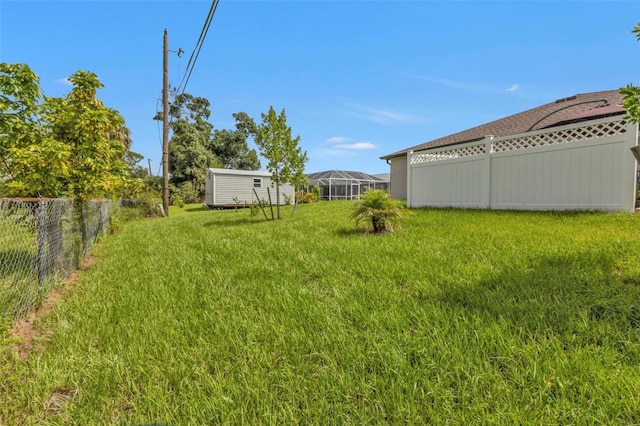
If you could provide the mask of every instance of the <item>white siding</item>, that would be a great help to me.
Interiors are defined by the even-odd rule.
[[[261,179],[261,187],[255,189],[260,199],[268,200],[268,191],[270,191],[273,203],[276,204],[276,190],[271,181],[271,174],[267,172],[255,171],[244,171],[221,169],[209,169],[207,174],[206,189],[206,204],[212,206],[230,206],[236,204],[235,197],[240,204],[251,203],[256,200],[256,196],[254,192],[254,179]],[[280,187],[280,204],[285,204],[285,196],[293,199],[294,188],[290,184],[286,184]]]
[[[215,188],[216,192],[216,204],[235,204],[234,197],[237,197],[240,203],[249,202],[252,202],[255,198],[252,185],[253,181],[253,176],[222,175],[217,175],[217,184]]]
[[[407,155],[390,159],[391,163],[390,182],[390,193],[393,198],[400,199],[407,199]]]

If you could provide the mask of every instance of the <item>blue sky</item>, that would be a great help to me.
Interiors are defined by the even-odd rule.
[[[212,122],[217,129],[233,129],[232,113],[244,111],[259,122],[261,112],[285,108],[289,124],[309,156],[306,172],[339,169],[385,174],[390,168],[378,157],[574,94],[619,88],[629,83],[640,84],[640,43],[630,31],[640,20],[640,1],[251,1],[221,0],[185,92],[206,98],[211,102]],[[161,105],[163,29],[168,29],[170,50],[184,49],[182,57],[170,53],[170,83],[179,85],[210,6],[211,1],[60,1],[0,0],[0,62],[27,63],[40,77],[42,90],[48,96],[63,96],[70,88],[65,79],[78,70],[94,71],[105,86],[97,95],[106,105],[119,111],[132,131],[133,150],[151,159],[155,174],[161,161],[161,131],[152,117]]]

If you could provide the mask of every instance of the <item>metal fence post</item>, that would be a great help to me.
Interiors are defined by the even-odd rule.
[[[38,285],[42,289],[46,273],[46,204],[45,200],[40,200],[37,205],[38,206],[36,210],[37,214],[37,241],[38,263]]]
[[[112,205],[110,201],[89,205],[78,200],[37,198],[0,198],[0,323],[8,322],[12,323],[32,311],[56,283],[63,279],[73,270],[79,267],[82,260],[99,234],[106,234],[109,229],[109,218],[112,212]],[[96,207],[101,211],[95,212]]]

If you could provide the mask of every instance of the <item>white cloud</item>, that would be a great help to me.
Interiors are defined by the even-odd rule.
[[[375,144],[367,140],[363,140],[358,142],[348,143],[353,140],[352,138],[343,136],[334,136],[336,137],[331,137],[325,140],[324,143],[331,143],[331,148],[321,150],[327,155],[336,156],[348,154],[346,153],[350,151],[374,149],[379,148]]]
[[[351,144],[345,144],[335,145],[335,149],[336,148],[351,150],[357,150],[376,149],[377,147],[376,145],[368,141],[361,141],[363,142],[359,142]]]
[[[325,140],[325,142],[332,144],[336,144],[343,143],[353,140],[351,138],[340,136],[334,136],[336,137],[331,137]]]
[[[521,88],[519,84],[514,84],[506,90],[509,91],[507,92],[513,93]]]
[[[488,91],[491,89],[489,87],[473,83],[451,80],[437,77],[417,75],[409,73],[406,73],[405,75],[412,78],[426,81],[456,89],[466,90],[473,91]]]
[[[313,156],[315,158],[327,158],[340,157],[344,158],[346,156],[354,155],[353,151],[346,151],[343,149],[336,149],[333,148],[329,149],[318,149],[314,151]]]
[[[63,78],[56,81],[58,82],[58,83],[66,85],[72,85],[72,82],[67,78]]]
[[[413,121],[413,116],[409,114],[397,111],[388,110],[373,108],[366,108],[365,113],[368,120],[378,123],[383,124],[406,123]]]
[[[424,122],[425,120],[417,116],[411,114],[398,111],[361,106],[355,106],[356,110],[348,113],[349,115],[367,120],[376,123],[386,125],[417,123]]]
[[[492,84],[480,84],[476,83],[452,80],[431,76],[415,75],[417,74],[406,73],[405,75],[411,78],[430,82],[454,89],[478,92],[489,92],[496,93],[500,90],[498,85]],[[522,87],[518,84],[512,84],[506,91],[513,93],[517,91]]]
[[[375,123],[389,126],[403,124],[428,124],[431,120],[427,117],[401,111],[370,106],[358,102],[351,99],[342,99],[343,107],[342,114],[349,116],[358,118]]]

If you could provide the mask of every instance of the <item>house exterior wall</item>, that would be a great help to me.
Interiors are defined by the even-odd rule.
[[[235,199],[242,205],[256,201],[256,196],[254,192],[254,179],[261,179],[261,188],[255,188],[258,195],[261,200],[268,200],[268,187],[271,194],[272,200],[275,205],[276,201],[276,192],[271,180],[271,174],[266,172],[254,171],[246,171],[219,169],[209,169],[207,173],[206,188],[206,204],[210,206],[232,206],[237,204]],[[285,204],[286,196],[293,200],[294,190],[293,186],[289,184],[285,184],[280,187],[280,204]]]
[[[412,207],[435,206],[535,210],[624,210],[631,211],[635,209],[637,163],[630,150],[638,142],[638,126],[626,123],[617,116],[590,122],[499,138],[488,137],[482,141],[413,153],[410,160],[408,205]]]
[[[404,156],[392,158],[390,160],[391,164],[390,171],[390,193],[393,198],[400,199],[407,199],[407,157],[405,154]]]

